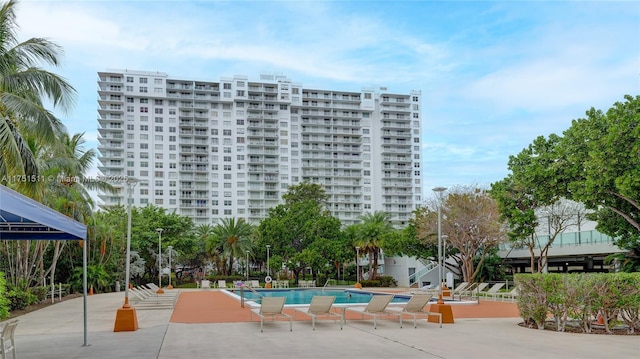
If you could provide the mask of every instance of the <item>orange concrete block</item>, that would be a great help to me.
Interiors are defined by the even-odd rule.
[[[118,308],[117,312],[114,327],[114,332],[129,331],[136,331],[138,328],[137,314],[135,308],[131,307],[125,308]]]
[[[454,324],[454,319],[451,305],[447,304],[439,304],[431,304],[429,310],[430,312],[441,313],[442,317],[442,324]],[[428,320],[429,322],[438,323],[439,321],[438,316],[432,315],[434,316],[429,316]]]

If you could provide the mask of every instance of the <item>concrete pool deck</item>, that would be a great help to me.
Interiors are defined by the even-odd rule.
[[[316,324],[316,330],[312,332],[310,321],[297,317],[291,333],[286,322],[265,322],[264,333],[260,333],[257,317],[252,322],[236,315],[248,315],[249,308],[240,308],[239,303],[226,302],[216,290],[207,291],[183,290],[175,309],[137,309],[139,331],[113,333],[115,314],[123,301],[123,292],[88,296],[88,346],[83,346],[83,298],[71,299],[19,317],[20,322],[16,331],[16,343],[18,358],[121,358],[125,359],[168,358],[268,358],[411,358],[493,358],[505,356],[511,358],[625,358],[640,357],[640,336],[570,334],[528,329],[517,326],[521,319],[513,316],[498,318],[474,317],[482,313],[456,316],[456,323],[439,328],[436,324],[420,322],[417,329],[406,326],[400,329],[397,321],[379,320],[375,331],[370,320],[348,320],[342,331],[333,321],[320,320]],[[228,316],[229,321],[207,322],[178,322],[182,304],[188,307],[201,316],[210,311],[217,311],[216,317]],[[196,308],[188,298],[203,298],[204,307]],[[482,301],[476,310],[491,303]],[[513,303],[492,303],[496,306]],[[469,309],[475,306],[461,306]]]

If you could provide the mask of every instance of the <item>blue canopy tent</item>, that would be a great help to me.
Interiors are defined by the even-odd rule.
[[[0,184],[0,240],[86,240],[87,229],[85,225],[70,218],[38,202]],[[83,246],[83,278],[84,312],[84,345],[87,346],[87,273],[86,246]]]

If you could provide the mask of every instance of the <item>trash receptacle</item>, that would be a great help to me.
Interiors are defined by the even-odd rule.
[[[120,292],[120,282],[118,281],[116,281],[115,287],[115,291],[118,292]]]

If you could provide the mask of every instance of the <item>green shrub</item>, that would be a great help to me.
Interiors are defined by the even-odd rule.
[[[36,297],[36,302],[40,302],[46,299],[48,291],[49,293],[50,291],[50,287],[38,286],[36,287],[32,287],[28,289],[28,292],[32,294]],[[56,288],[56,295],[57,293],[57,286]],[[29,303],[32,304],[34,303]]]
[[[7,297],[6,288],[6,284],[3,272],[0,272],[0,321],[4,320],[4,319],[8,318],[9,314],[10,306],[10,302],[8,298]]]
[[[361,280],[360,282],[363,287],[380,287],[381,285],[380,281],[378,280]]]
[[[7,294],[10,303],[9,305],[10,311],[21,310],[25,309],[29,305],[33,303],[37,302],[37,297],[29,292],[26,292],[16,288],[11,290]]]
[[[569,320],[578,322],[585,333],[591,332],[593,323],[600,314],[604,320],[606,332],[610,332],[611,325],[620,322],[625,323],[631,333],[640,330],[640,273],[603,273],[545,274],[538,273],[534,274],[516,274],[515,280],[519,290],[518,303],[520,314],[527,325],[536,325],[540,329],[544,329],[544,323],[550,314],[555,322],[557,330],[562,331]]]
[[[391,276],[380,276],[379,279],[381,288],[382,287],[397,287],[397,281]]]

